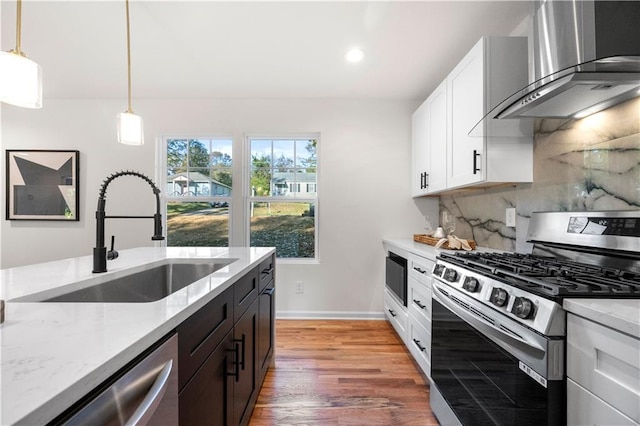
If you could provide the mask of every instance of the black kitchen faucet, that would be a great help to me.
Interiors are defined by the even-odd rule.
[[[93,273],[101,273],[107,271],[107,260],[111,260],[118,257],[118,252],[114,250],[114,237],[112,237],[111,245],[111,249],[107,251],[104,234],[105,228],[105,219],[150,218],[154,218],[154,234],[151,239],[155,241],[164,240],[162,233],[162,217],[160,211],[160,191],[150,178],[141,173],[133,171],[120,171],[109,176],[103,183],[100,189],[96,214],[96,245],[93,250]],[[106,216],[105,210],[107,186],[115,179],[122,176],[136,176],[144,180],[151,186],[156,198],[156,213],[152,216]]]

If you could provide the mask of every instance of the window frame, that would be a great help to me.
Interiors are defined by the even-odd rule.
[[[287,264],[316,264],[320,263],[319,240],[320,231],[319,224],[319,198],[320,154],[321,136],[319,132],[318,133],[264,134],[245,134],[243,140],[243,156],[242,160],[243,164],[242,195],[244,203],[244,224],[245,246],[250,246],[251,231],[250,220],[251,202],[314,203],[314,258],[286,258],[276,257],[278,263]],[[276,141],[274,140],[307,140],[314,139],[317,141],[316,148],[316,163],[315,167],[316,171],[316,188],[315,197],[257,196],[253,196],[250,189],[251,175],[251,141],[256,139]]]
[[[236,160],[234,155],[235,151],[234,147],[235,141],[232,135],[228,134],[211,134],[206,136],[183,135],[179,136],[163,136],[159,138],[161,147],[158,151],[159,161],[160,167],[157,182],[161,182],[158,188],[161,188],[160,196],[161,200],[161,210],[163,218],[163,226],[166,234],[168,234],[168,222],[167,207],[168,203],[173,202],[200,202],[205,203],[222,202],[226,202],[228,207],[228,232],[227,237],[228,247],[234,246],[232,239],[233,231],[233,211],[234,207],[232,202],[233,194],[238,185],[233,174],[234,166]],[[216,196],[210,194],[206,196],[171,196],[166,191],[168,184],[167,178],[168,174],[167,154],[168,142],[171,140],[227,140],[231,141],[232,151],[232,164],[230,168],[232,175],[231,195],[227,196]],[[161,244],[168,247],[168,235]]]

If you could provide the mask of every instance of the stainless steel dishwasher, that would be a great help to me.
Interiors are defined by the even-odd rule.
[[[173,426],[178,424],[178,358],[177,335],[174,334],[136,362],[124,369],[78,404],[78,406],[53,424],[72,426],[77,425],[87,426],[114,425],[138,426],[147,425],[169,425]]]

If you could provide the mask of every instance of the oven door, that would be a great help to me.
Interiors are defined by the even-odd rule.
[[[478,302],[434,279],[433,284],[432,329],[432,353],[431,376],[434,385],[431,401],[445,402],[448,407],[440,416],[438,404],[432,403],[432,409],[441,422],[450,422],[452,412],[460,423],[466,425],[560,425],[565,423],[565,381],[562,374],[551,381],[548,374],[542,375],[533,370],[530,365],[537,358],[540,363],[548,364],[548,355],[564,357],[564,340],[549,339],[539,335],[526,335],[527,330],[507,318],[494,318],[499,324],[493,323],[491,316],[501,314],[492,312],[482,313],[483,306]],[[508,324],[508,332],[501,333]],[[484,311],[492,310],[484,306]]]

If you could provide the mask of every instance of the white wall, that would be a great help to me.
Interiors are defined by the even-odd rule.
[[[141,148],[115,144],[115,115],[126,107],[125,101],[107,100],[46,100],[42,110],[28,110],[2,105],[1,125],[3,149],[76,149],[80,151],[80,222],[1,221],[0,265],[4,268],[90,254],[95,242],[95,212],[99,185],[108,174],[123,169],[137,170],[156,178],[156,137],[164,135],[179,136],[201,136],[224,133],[233,136],[235,153],[242,147],[244,133],[320,132],[319,215],[320,263],[308,265],[278,264],[277,312],[282,316],[331,316],[354,317],[381,316],[384,273],[384,252],[381,241],[382,237],[408,237],[423,230],[423,213],[438,221],[437,199],[412,200],[409,191],[410,139],[410,116],[417,103],[404,101],[292,100],[135,100],[133,109],[145,119],[146,144]],[[153,196],[149,187],[140,180],[117,179],[107,188],[107,214],[151,214],[154,208]],[[116,234],[116,247],[151,246],[152,221],[108,220],[106,235]],[[232,235],[233,244],[244,244],[244,229]],[[305,294],[294,294],[294,281],[304,281]],[[243,216],[241,209],[235,208],[231,220],[241,221]],[[235,162],[234,182],[241,178],[241,165]],[[234,193],[234,205],[240,206],[240,191]]]

